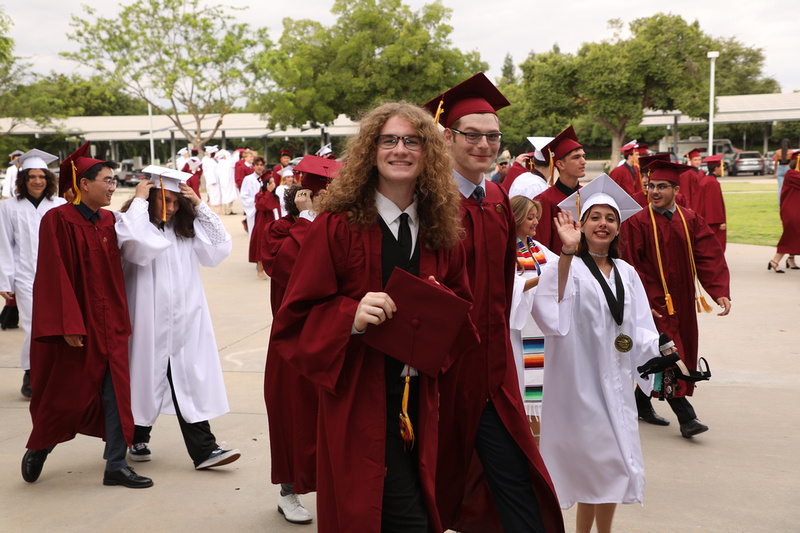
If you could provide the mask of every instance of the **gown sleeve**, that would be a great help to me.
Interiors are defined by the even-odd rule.
[[[206,267],[216,267],[229,255],[232,249],[232,237],[225,229],[224,225],[218,216],[214,214],[204,201],[196,207],[196,217],[194,221],[195,238],[193,240],[193,247],[200,264]]]
[[[0,291],[5,292],[13,292],[14,288],[15,270],[15,257],[13,252],[15,245],[15,238],[10,216],[10,207],[11,198],[0,204],[0,259],[0,287]]]
[[[169,247],[171,243],[155,226],[150,220],[147,201],[141,198],[135,198],[126,212],[122,213],[115,213],[116,222],[115,229],[117,236],[117,241],[123,261],[142,266],[148,265]]]
[[[562,300],[558,302],[558,267],[556,262],[551,268],[547,268],[542,272],[533,303],[531,314],[544,335],[562,336],[568,334],[570,329],[575,289],[573,264],[570,268],[567,282]]]

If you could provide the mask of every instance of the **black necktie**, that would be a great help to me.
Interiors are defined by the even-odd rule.
[[[483,198],[485,197],[485,193],[483,187],[479,186],[474,189],[473,195],[478,202],[478,203],[482,203]]]
[[[402,251],[404,260],[408,260],[411,256],[412,250],[412,238],[408,220],[410,216],[406,213],[401,213],[399,231],[398,242]]]
[[[673,216],[673,212],[668,210],[664,212],[664,215],[670,222]]]

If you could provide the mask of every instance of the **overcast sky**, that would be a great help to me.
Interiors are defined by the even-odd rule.
[[[582,43],[599,41],[612,36],[606,21],[616,17],[627,23],[637,18],[647,17],[666,9],[690,22],[698,20],[703,31],[715,37],[735,37],[746,45],[761,48],[766,58],[764,74],[776,78],[783,92],[800,91],[800,67],[798,63],[800,5],[792,1],[760,0],[673,0],[660,9],[627,0],[576,0],[550,3],[515,0],[442,0],[451,9],[452,43],[463,51],[478,50],[490,67],[487,75],[493,79],[499,76],[504,56],[510,52],[517,65],[532,51],[545,52],[557,43],[563,52],[575,52]],[[119,12],[118,2],[104,0],[0,0],[5,12],[14,22],[11,32],[16,44],[15,55],[28,57],[37,72],[46,73],[52,70],[68,73],[76,69],[75,63],[59,58],[58,52],[76,50],[76,44],[68,40],[70,14],[82,14],[81,3],[95,7],[100,15],[110,17]],[[301,0],[294,2],[271,0],[221,0],[221,5],[252,6],[247,11],[232,11],[234,17],[255,27],[268,27],[273,41],[277,41],[282,31],[282,20],[286,17],[317,20],[328,26],[336,20],[330,12],[334,0]],[[404,0],[414,11],[428,2],[423,0]]]

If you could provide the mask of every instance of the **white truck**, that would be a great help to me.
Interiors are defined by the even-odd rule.
[[[676,145],[675,140],[671,137],[665,137],[659,140],[659,152],[671,152],[678,157],[680,162],[686,163],[686,154],[693,149],[697,148],[701,150],[703,156],[720,154],[724,155],[723,162],[726,176],[728,174],[732,164],[734,155],[737,151],[733,146],[730,140],[726,139],[715,139],[713,142],[713,154],[708,154],[708,141],[699,136],[690,136],[688,139],[678,140]]]

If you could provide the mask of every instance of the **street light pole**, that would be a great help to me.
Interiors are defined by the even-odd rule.
[[[715,79],[715,61],[719,56],[719,51],[709,51],[706,56],[711,60],[710,73],[709,111],[708,155],[714,155],[713,150],[714,128]]]

